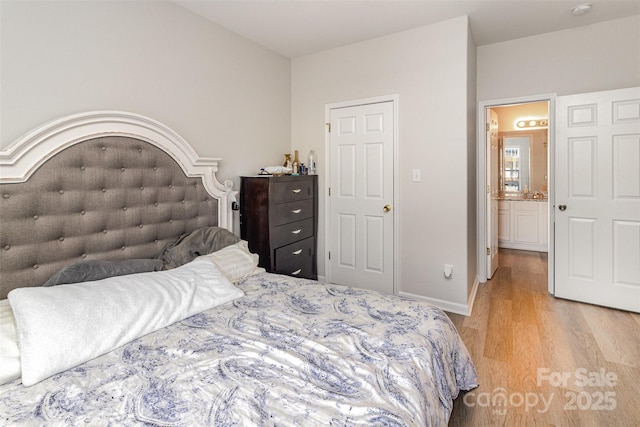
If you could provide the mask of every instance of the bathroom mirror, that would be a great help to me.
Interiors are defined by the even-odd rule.
[[[528,191],[530,187],[530,161],[529,163],[531,139],[530,136],[519,136],[517,137],[507,137],[503,138],[503,145],[501,151],[503,162],[502,172],[503,178],[503,190],[506,192],[517,192]]]
[[[534,133],[520,134],[512,136],[503,136],[499,141],[500,188],[506,193],[521,192],[547,192],[547,152],[546,131]]]

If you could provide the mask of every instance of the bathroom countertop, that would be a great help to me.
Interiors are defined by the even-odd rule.
[[[493,198],[496,200],[503,201],[523,201],[544,202],[548,202],[548,198],[544,196],[534,197],[536,196],[528,196],[519,195],[515,196],[501,196]]]

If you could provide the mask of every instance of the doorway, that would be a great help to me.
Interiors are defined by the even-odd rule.
[[[548,272],[548,289],[551,294],[554,290],[553,270],[553,237],[552,218],[550,214],[554,191],[553,184],[553,163],[554,113],[555,95],[536,96],[481,102],[479,110],[479,120],[487,125],[479,126],[478,171],[478,280],[483,283],[490,279],[498,263],[499,248],[506,248],[547,252]],[[528,147],[523,141],[529,141]]]

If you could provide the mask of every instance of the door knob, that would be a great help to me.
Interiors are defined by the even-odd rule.
[[[384,213],[385,212],[387,212],[391,211],[392,208],[390,204],[386,204],[383,208]]]
[[[558,207],[560,211],[565,211],[567,207],[566,205],[562,204],[560,205],[558,206],[560,207]]]

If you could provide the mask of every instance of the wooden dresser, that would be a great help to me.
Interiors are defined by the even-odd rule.
[[[258,254],[260,258],[259,265],[270,272],[313,279],[317,279],[317,267],[316,246],[318,222],[318,186],[317,174],[306,176],[283,176],[279,177],[263,176],[242,177],[240,192],[240,220],[241,238],[247,241],[251,251]]]

